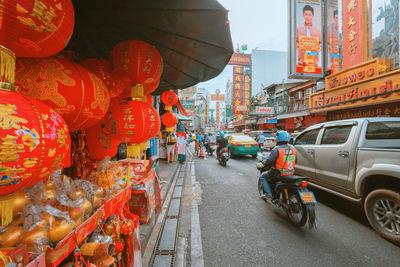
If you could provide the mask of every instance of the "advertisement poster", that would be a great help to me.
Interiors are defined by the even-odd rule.
[[[331,71],[331,74],[337,73],[339,70],[339,19],[338,4],[338,0],[328,0],[327,3],[327,48],[328,56],[327,69]]]
[[[321,0],[295,0],[295,22],[296,30],[295,28],[296,62],[296,73],[301,74],[322,74],[322,63],[323,59],[322,50],[322,21],[321,17],[322,9]]]

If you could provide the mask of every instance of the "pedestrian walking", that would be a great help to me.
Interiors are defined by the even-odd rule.
[[[174,158],[174,152],[176,141],[176,136],[174,133],[170,133],[166,135],[166,139],[165,141],[167,153],[167,163],[173,162]]]
[[[187,135],[184,133],[177,133],[177,145],[178,159],[179,163],[183,164],[186,160],[186,145]]]

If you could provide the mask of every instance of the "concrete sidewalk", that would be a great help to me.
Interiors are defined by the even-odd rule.
[[[167,164],[165,160],[160,160],[158,164],[158,175],[160,182],[161,190],[163,198],[163,203],[167,192],[171,185],[171,182],[180,164],[177,162]],[[156,213],[151,220],[150,224],[144,224],[139,226],[140,232],[141,245],[142,251],[146,246],[148,241],[157,220],[158,216]]]

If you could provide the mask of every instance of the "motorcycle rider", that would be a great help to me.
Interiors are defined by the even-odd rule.
[[[207,151],[210,149],[210,138],[212,135],[213,134],[209,133],[205,135],[204,141],[204,145]]]
[[[220,152],[223,148],[227,147],[228,141],[223,137],[225,136],[224,132],[221,132],[219,137],[216,141],[216,142],[218,146],[216,156],[217,154],[217,159],[218,159]]]
[[[271,167],[275,167],[275,169],[280,171],[282,177],[283,176],[293,175],[294,171],[295,163],[297,163],[296,151],[294,147],[288,144],[290,140],[290,134],[286,131],[279,131],[277,134],[277,145],[272,151],[267,159],[263,160],[264,168],[268,169]],[[272,193],[269,181],[271,178],[270,171],[265,171],[260,177],[263,187],[264,191],[264,195],[260,197],[264,199],[268,198],[272,198]]]

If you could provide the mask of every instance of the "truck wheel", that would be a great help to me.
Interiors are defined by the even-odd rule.
[[[371,225],[374,229],[380,235],[384,238],[400,245],[400,194],[394,191],[385,189],[379,189],[371,192],[367,197],[365,201],[364,208],[367,217]]]

